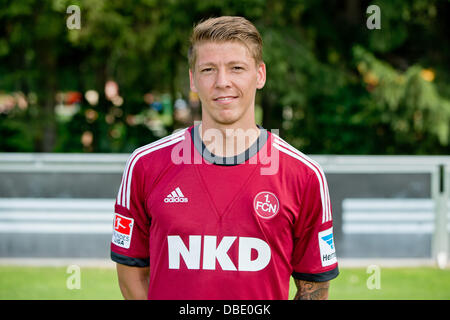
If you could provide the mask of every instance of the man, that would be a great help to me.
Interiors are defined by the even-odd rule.
[[[239,17],[219,17],[204,21],[194,28],[189,53],[191,91],[197,92],[202,104],[202,122],[138,149],[131,155],[125,168],[115,207],[115,219],[110,257],[116,262],[120,287],[125,299],[288,299],[290,275],[294,277],[298,290],[296,299],[327,299],[329,281],[339,275],[333,239],[331,207],[326,178],[320,166],[277,136],[256,125],[254,111],[256,90],[264,87],[266,79],[266,69],[262,59],[262,40],[256,28],[246,19]]]

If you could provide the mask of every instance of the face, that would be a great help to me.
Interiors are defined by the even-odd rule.
[[[231,42],[205,42],[196,46],[196,64],[190,72],[190,86],[192,91],[197,92],[202,103],[202,121],[210,126],[229,125],[236,125],[242,128],[247,128],[255,126],[254,109],[256,90],[265,86],[266,72],[264,62],[257,65],[246,46],[239,42],[233,41]]]

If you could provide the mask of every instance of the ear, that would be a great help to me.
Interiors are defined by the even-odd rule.
[[[257,74],[257,89],[261,89],[264,87],[266,80],[266,67],[263,61],[258,65]]]
[[[192,70],[190,68],[189,71],[189,75],[190,83],[190,87],[191,91],[198,93],[196,92],[198,92],[195,85],[194,79],[194,75]]]

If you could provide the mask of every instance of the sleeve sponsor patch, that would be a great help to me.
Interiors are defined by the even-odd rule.
[[[329,266],[335,264],[337,261],[334,243],[333,234],[333,229],[332,227],[328,229],[318,233],[321,262],[323,267]]]
[[[126,217],[116,213],[114,217],[114,227],[112,239],[112,243],[120,247],[124,248],[129,249],[131,241],[132,232],[134,223],[134,219]]]

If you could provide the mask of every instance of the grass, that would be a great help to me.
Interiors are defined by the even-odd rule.
[[[335,279],[330,282],[329,298],[335,300],[441,300],[450,300],[450,270],[442,270],[430,267],[423,267],[419,268],[380,268],[379,285],[379,289],[373,287],[373,272],[369,272],[364,268],[340,268],[340,275]],[[291,278],[290,297],[294,297],[296,289]],[[372,289],[368,288],[367,282]]]
[[[67,284],[76,284],[74,273],[67,273],[68,269],[64,267],[22,267],[0,266],[0,299],[8,299],[33,300],[37,299],[52,300],[64,299],[95,300],[122,299],[117,280],[115,269],[84,267],[80,268],[80,289],[68,289]],[[367,282],[372,273],[367,273],[365,268],[341,268],[339,277],[331,281],[330,292],[330,299],[353,300],[362,299],[371,300],[375,299],[398,300],[432,299],[437,300],[450,300],[450,270],[441,270],[429,267],[421,268],[380,268],[380,289],[368,289]],[[290,299],[294,296],[296,289],[291,278]]]
[[[68,289],[67,282],[71,285],[76,284],[76,281],[71,281],[74,277],[74,272],[67,273],[67,267],[12,267],[0,266],[0,299],[8,299],[33,300],[37,299],[50,300],[97,300],[122,299],[115,270],[110,268],[101,268],[81,267],[80,272],[80,289]]]

